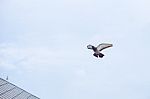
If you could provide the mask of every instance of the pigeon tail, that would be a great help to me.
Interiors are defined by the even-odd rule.
[[[95,53],[92,55],[98,58],[98,55]]]
[[[102,58],[103,58],[104,54],[100,53],[99,52],[99,57]]]

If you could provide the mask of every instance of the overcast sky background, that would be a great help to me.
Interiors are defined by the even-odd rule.
[[[0,0],[0,77],[5,79],[8,74],[9,78],[9,81],[42,99],[150,99],[150,58],[150,17],[150,0],[126,0],[122,1],[118,0]],[[105,55],[103,59],[98,59],[92,56],[93,52],[86,48],[87,44],[92,44],[96,46],[102,42],[114,44],[113,48],[108,49],[103,52]]]

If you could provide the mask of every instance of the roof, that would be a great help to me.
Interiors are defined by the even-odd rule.
[[[10,83],[7,81],[1,78],[0,79],[0,99],[41,99],[33,95],[22,89],[11,83]]]

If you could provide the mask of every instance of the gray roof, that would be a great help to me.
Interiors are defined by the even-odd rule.
[[[8,81],[5,80],[0,78],[0,99],[41,99],[33,95],[18,87],[13,84],[8,82]]]

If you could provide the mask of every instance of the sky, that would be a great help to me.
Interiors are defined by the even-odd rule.
[[[117,0],[0,0],[0,77],[5,79],[9,75],[9,82],[10,82],[20,87],[42,99],[150,99],[150,60],[149,62],[150,54],[150,38],[150,0],[123,0],[125,1]],[[101,43],[109,43],[114,44],[112,48],[107,49],[102,52],[105,56],[101,59],[98,59],[92,55],[94,53],[85,47],[89,44],[96,46]]]

